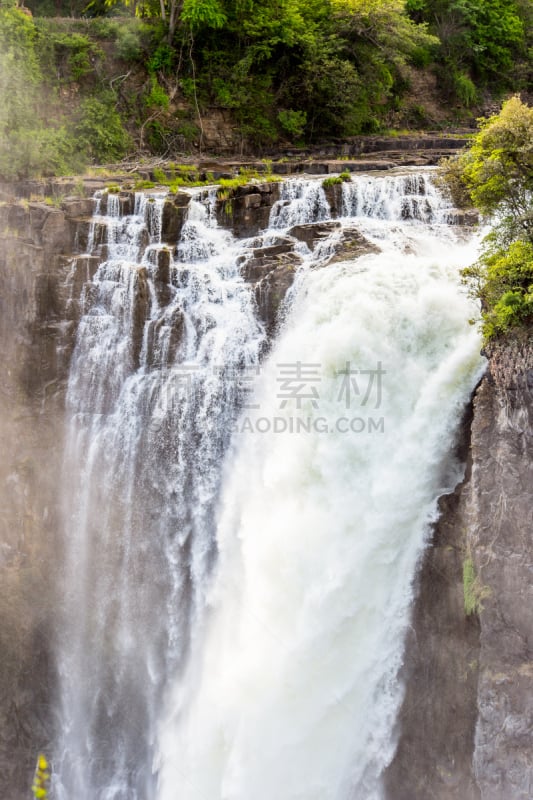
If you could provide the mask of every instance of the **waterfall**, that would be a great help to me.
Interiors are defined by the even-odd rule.
[[[95,218],[107,231],[107,258],[84,291],[84,307],[71,366],[67,402],[70,419],[65,464],[65,545],[64,618],[58,650],[61,691],[60,735],[57,750],[56,790],[58,798],[102,798],[130,800],[154,796],[150,762],[161,695],[168,676],[180,669],[203,605],[209,571],[216,552],[213,517],[220,479],[220,464],[229,440],[239,400],[238,374],[257,365],[264,335],[255,315],[251,293],[240,275],[228,235],[212,224],[204,207],[193,199],[175,260],[160,242],[162,200],[137,193],[133,214],[121,216],[117,198],[109,194],[106,213]],[[166,267],[168,282],[160,280]]]
[[[342,217],[324,247],[297,246],[303,262],[286,302],[283,326],[265,360],[265,332],[256,315],[253,287],[243,279],[243,265],[259,245],[290,237],[291,227],[332,219],[320,180],[286,180],[265,232],[248,243],[217,227],[211,194],[191,201],[186,222],[173,252],[161,242],[162,197],[138,194],[130,216],[110,194],[104,212],[97,202],[95,221],[107,229],[107,257],[86,289],[68,386],[69,426],[65,462],[64,608],[58,650],[61,698],[53,784],[61,800],[379,800],[381,774],[394,752],[394,724],[402,696],[399,672],[416,568],[436,512],[436,500],[459,481],[462,467],[454,461],[454,438],[466,403],[483,367],[478,336],[467,322],[473,311],[457,277],[459,268],[474,259],[477,240],[447,226],[449,208],[426,174],[409,171],[399,176],[359,176],[342,186]],[[380,252],[313,269],[354,225]]]

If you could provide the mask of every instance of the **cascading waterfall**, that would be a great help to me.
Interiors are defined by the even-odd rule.
[[[380,775],[394,752],[394,723],[403,692],[398,677],[416,567],[440,496],[457,483],[462,470],[453,458],[454,438],[464,407],[483,368],[477,335],[467,322],[473,311],[458,282],[458,268],[474,258],[476,242],[446,225],[449,209],[427,175],[408,171],[401,176],[358,176],[342,186],[342,225],[313,253],[300,244],[305,261],[296,278],[283,328],[263,364],[264,331],[255,314],[252,290],[239,271],[248,246],[217,227],[212,214],[213,196],[193,202],[173,257],[160,241],[162,199],[138,195],[134,214],[121,218],[118,202],[109,196],[106,215],[95,218],[108,228],[108,258],[87,286],[68,388],[70,418],[65,476],[70,491],[66,511],[65,620],[58,648],[62,698],[54,781],[59,800],[358,800],[380,799]],[[261,241],[268,245],[295,226],[332,217],[320,181],[296,179],[285,182]],[[357,226],[382,252],[311,270],[346,230]],[[244,404],[238,389],[244,370],[255,376],[253,402]],[[172,279],[164,291],[158,275],[167,262]]]
[[[107,258],[85,290],[84,307],[71,368],[67,397],[70,422],[65,463],[66,501],[66,533],[65,620],[59,645],[62,701],[55,787],[58,798],[105,798],[119,800],[152,797],[154,792],[150,763],[159,706],[165,682],[185,658],[203,603],[209,569],[216,550],[213,521],[222,457],[227,446],[238,403],[237,372],[257,364],[264,334],[255,317],[251,294],[237,270],[229,235],[213,226],[204,207],[193,200],[176,261],[169,265],[170,284],[160,281],[160,271],[171,257],[160,241],[162,199],[136,195],[134,214],[119,217],[118,199],[109,194],[106,214],[95,219],[107,228]],[[152,243],[143,248],[150,231]]]

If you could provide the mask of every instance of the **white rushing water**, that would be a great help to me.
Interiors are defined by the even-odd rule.
[[[409,172],[403,175],[359,176],[342,186],[342,225],[313,253],[299,243],[305,263],[297,275],[283,326],[267,359],[260,364],[265,334],[255,315],[253,293],[238,269],[247,246],[215,226],[211,198],[193,204],[170,266],[170,296],[161,289],[160,201],[137,196],[135,213],[122,219],[116,199],[100,219],[109,231],[109,256],[88,287],[70,375],[68,399],[71,418],[65,474],[71,487],[66,530],[65,624],[58,649],[62,697],[59,741],[54,762],[56,791],[61,800],[379,800],[381,773],[394,754],[394,724],[403,693],[398,677],[416,569],[440,495],[454,487],[462,473],[452,454],[463,410],[483,368],[478,335],[467,322],[473,311],[459,283],[458,270],[474,258],[476,243],[447,225],[449,210],[427,176]],[[327,220],[332,216],[320,181],[297,179],[285,182],[262,242],[269,245],[295,225]],[[311,268],[355,224],[381,251],[316,269]],[[244,409],[236,388],[244,373],[254,376],[255,393]],[[153,241],[144,251],[147,229]]]

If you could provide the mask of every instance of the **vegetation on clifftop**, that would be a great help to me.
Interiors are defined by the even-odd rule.
[[[468,122],[482,98],[502,96],[511,88],[527,88],[531,80],[532,10],[528,0],[229,0],[29,0],[32,17],[15,0],[0,0],[0,86],[4,100],[0,115],[0,176],[9,178],[80,171],[84,164],[117,161],[127,154],[156,154],[166,157],[204,147],[222,128],[231,148],[259,150],[282,144],[303,145],[332,138],[379,132],[394,127],[415,128]]]
[[[476,263],[462,272],[481,303],[484,335],[487,340],[504,333],[515,327],[533,323],[533,110],[515,96],[504,104],[500,113],[482,121],[480,130],[473,140],[471,147],[460,155],[442,165],[441,174],[457,203],[469,200],[494,222],[492,232],[485,240],[482,255]]]

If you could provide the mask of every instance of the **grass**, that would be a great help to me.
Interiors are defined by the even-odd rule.
[[[468,616],[473,614],[477,614],[483,609],[482,602],[490,593],[490,589],[482,585],[479,579],[476,575],[473,561],[471,557],[467,557],[463,563],[463,584],[464,606],[465,614]]]
[[[327,178],[323,180],[322,185],[325,189],[333,186],[342,184],[342,183],[351,181],[351,176],[350,172],[344,171],[340,175],[336,176],[332,176]]]
[[[232,178],[216,180],[212,172],[201,172],[196,166],[171,163],[164,169],[155,167],[151,172],[151,180],[142,178],[138,175],[129,176],[131,182],[125,183],[122,187],[115,183],[108,184],[106,188],[110,192],[118,192],[122,188],[129,188],[136,190],[152,189],[158,187],[166,187],[171,192],[176,192],[183,188],[189,188],[218,185],[217,198],[227,200],[232,197],[236,188],[255,182],[259,183],[281,181],[282,177],[271,173],[272,161],[264,160],[265,172],[247,168],[241,168],[238,174]]]

